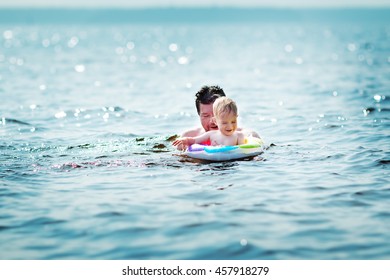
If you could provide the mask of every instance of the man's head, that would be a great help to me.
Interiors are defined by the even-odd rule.
[[[196,94],[196,99],[195,101],[198,114],[200,118],[201,124],[205,131],[214,130],[218,129],[218,128],[213,119],[214,114],[213,113],[213,103],[217,98],[225,96],[223,89],[218,86],[203,86]]]

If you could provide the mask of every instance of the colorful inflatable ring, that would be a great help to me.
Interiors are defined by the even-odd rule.
[[[233,146],[209,146],[197,144],[194,144],[189,147],[184,154],[189,157],[197,159],[212,161],[226,161],[247,158],[256,156],[262,153],[264,149],[264,144],[262,140],[258,138],[253,137],[249,137],[245,139],[245,144]]]

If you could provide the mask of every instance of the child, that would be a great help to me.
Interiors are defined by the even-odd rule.
[[[229,146],[240,145],[245,143],[245,134],[241,131],[237,131],[237,118],[238,116],[236,103],[232,99],[225,97],[220,97],[213,103],[213,112],[215,120],[218,126],[218,130],[212,130],[208,131],[201,135],[194,137],[184,137],[176,139],[173,143],[174,146],[182,145],[189,146],[196,143],[202,143],[210,139],[211,146]]]

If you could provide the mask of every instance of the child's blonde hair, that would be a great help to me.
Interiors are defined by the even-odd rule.
[[[213,112],[215,117],[219,118],[221,114],[226,113],[232,113],[237,116],[238,114],[238,112],[236,104],[232,99],[225,97],[220,97],[216,99],[213,105]]]

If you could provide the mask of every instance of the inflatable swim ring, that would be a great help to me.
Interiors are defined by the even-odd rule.
[[[253,137],[249,137],[245,139],[245,144],[233,146],[209,146],[198,144],[194,144],[189,147],[184,154],[189,157],[197,159],[212,161],[226,161],[245,158],[252,157],[256,156],[263,152],[264,148],[264,144],[262,140],[258,138]]]

